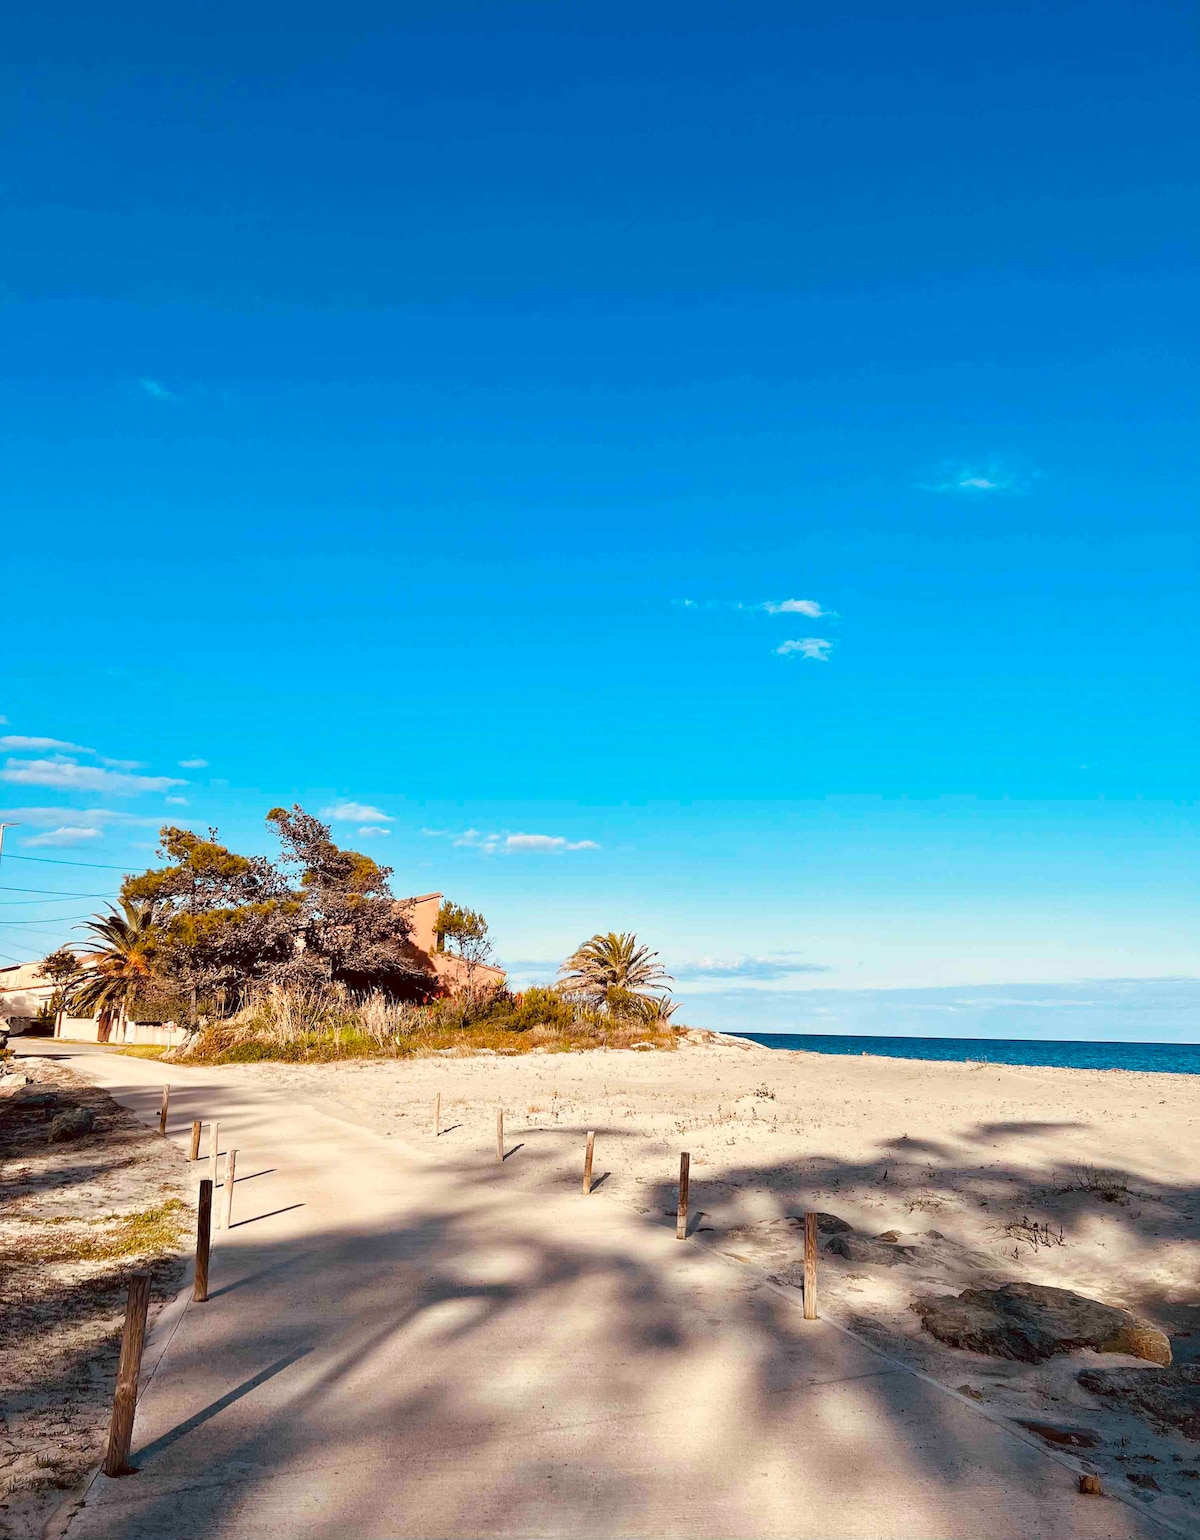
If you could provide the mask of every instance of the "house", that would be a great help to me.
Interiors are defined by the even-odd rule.
[[[503,986],[506,976],[502,969],[487,963],[473,963],[455,954],[442,950],[437,923],[443,897],[443,893],[435,892],[398,901],[398,908],[408,921],[410,928],[409,944],[415,955],[414,960],[423,970],[436,974],[440,993],[452,996],[470,989],[480,992],[490,992]]]
[[[37,1028],[51,1008],[54,994],[54,983],[41,974],[39,962],[0,968],[0,1021],[13,1034],[25,1033]],[[78,1041],[114,1041],[124,1043],[174,1045],[183,1041],[186,1031],[173,1023],[139,1022],[122,1019],[115,1021],[110,1013],[98,1013],[91,1017],[60,1016],[53,1026],[53,1036]]]

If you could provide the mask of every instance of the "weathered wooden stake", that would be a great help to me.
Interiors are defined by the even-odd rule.
[[[206,1302],[208,1294],[208,1278],[213,1196],[213,1183],[208,1179],[202,1179],[199,1188],[193,1298],[195,1302]]]
[[[682,1152],[680,1160],[679,1189],[677,1214],[676,1239],[681,1240],[687,1239],[687,1233],[689,1202],[689,1185],[690,1153]]]
[[[586,1140],[585,1158],[582,1183],[582,1191],[584,1195],[590,1195],[592,1183],[593,1160],[595,1136],[594,1131],[588,1131]]]
[[[439,1091],[435,1096],[434,1119],[434,1124],[435,1138],[440,1137],[440,1122],[441,1100],[441,1094]]]
[[[817,1214],[813,1212],[806,1212],[804,1218],[804,1266],[803,1315],[806,1320],[817,1320],[816,1288],[817,1274]]]
[[[116,1386],[103,1471],[106,1476],[117,1477],[129,1472],[128,1456],[130,1451],[149,1300],[150,1274],[140,1274],[131,1278],[129,1283]]]
[[[496,1117],[497,1159],[502,1163],[504,1159],[504,1114],[502,1108],[497,1108]]]
[[[210,1171],[209,1178],[211,1180],[214,1192],[218,1184],[219,1123],[214,1120],[210,1125],[210,1135],[209,1158]]]
[[[227,1229],[231,1227],[231,1214],[235,1177],[236,1157],[237,1153],[236,1149],[232,1149],[227,1152],[225,1162],[225,1181],[221,1211],[221,1227]]]
[[[1078,1482],[1078,1490],[1084,1495],[1104,1496],[1101,1479],[1098,1475],[1085,1473],[1079,1475]]]
[[[163,1086],[159,1122],[159,1127],[160,1135],[166,1135],[170,1090],[169,1084]]]
[[[190,1152],[188,1158],[190,1162],[196,1162],[199,1157],[202,1124],[199,1119],[192,1122]]]

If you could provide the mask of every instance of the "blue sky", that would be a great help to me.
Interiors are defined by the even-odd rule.
[[[0,67],[6,148],[0,300],[5,574],[0,805],[11,820],[0,877],[0,953],[33,957],[151,852],[163,818],[215,824],[232,844],[267,849],[261,815],[279,801],[332,810],[338,834],[394,865],[398,891],[440,889],[484,909],[516,978],[538,978],[591,930],[632,927],[659,948],[702,1014],[780,1017],[779,992],[1199,975],[1197,879],[1196,269],[1198,112],[1194,22],[1181,4],[948,6],[438,4],[120,9],[48,4],[18,18]]]

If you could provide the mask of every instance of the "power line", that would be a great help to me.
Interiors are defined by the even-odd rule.
[[[108,899],[112,896],[107,893],[94,893],[64,892],[60,890],[46,890],[30,889],[0,885],[0,891],[12,891],[30,894],[39,894],[64,899],[93,898]]]
[[[11,860],[33,862],[41,864],[54,864],[93,869],[110,870],[126,872],[128,867],[96,863],[73,862],[56,858],[35,858],[10,853],[4,856],[5,861]]]
[[[40,926],[44,927],[70,923],[91,918],[87,915],[78,915],[65,917],[41,917],[33,919],[22,919],[16,920],[0,919],[0,925],[11,927],[16,926]]]

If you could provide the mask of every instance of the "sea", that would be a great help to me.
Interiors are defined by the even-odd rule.
[[[1000,1064],[1200,1074],[1200,1044],[1107,1042],[841,1035],[775,1032],[771,1033],[737,1032],[731,1033],[770,1048],[856,1056],[864,1054],[906,1059],[983,1062]]]

